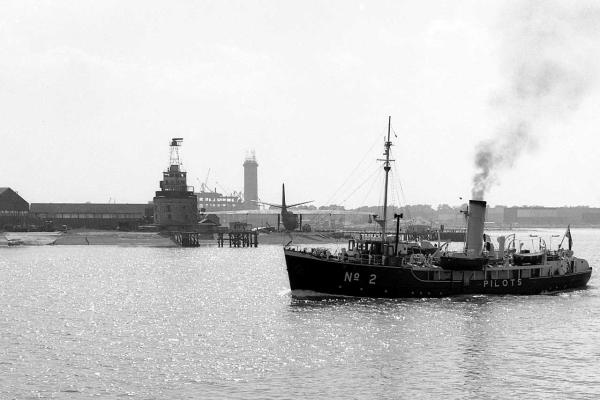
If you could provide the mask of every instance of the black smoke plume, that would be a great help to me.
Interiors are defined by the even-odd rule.
[[[569,113],[576,109],[591,89],[595,80],[600,39],[600,8],[593,3],[564,1],[524,1],[512,3],[519,9],[507,10],[501,23],[503,67],[508,82],[505,89],[501,91],[492,105],[504,121],[495,129],[495,136],[478,144],[475,159],[476,172],[473,178],[472,198],[481,200],[493,185],[498,182],[498,172],[511,167],[522,153],[535,150],[538,142],[536,127],[544,120],[567,117]]]

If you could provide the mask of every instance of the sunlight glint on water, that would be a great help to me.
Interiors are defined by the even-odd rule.
[[[356,299],[309,301],[291,300],[281,247],[264,245],[256,249],[203,248],[189,249],[132,248],[100,246],[53,246],[0,249],[0,398],[42,398],[104,395],[108,397],[127,396],[134,398],[340,398],[505,398],[512,397],[581,398],[600,397],[597,361],[600,357],[600,281],[598,277],[600,230],[573,230],[576,254],[587,258],[595,269],[588,289],[548,296],[472,296],[449,299],[391,300]],[[541,233],[563,233],[550,230]]]

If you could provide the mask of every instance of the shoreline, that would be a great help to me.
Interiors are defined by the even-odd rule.
[[[17,240],[21,242],[21,246],[68,245],[97,245],[143,247],[179,247],[169,236],[156,232],[133,232],[111,231],[79,230],[74,230],[66,233],[62,232],[8,232],[0,233],[0,247],[8,246],[8,240]],[[319,233],[298,233],[293,234],[293,244],[304,244],[333,243],[341,240],[330,235]],[[259,234],[258,245],[278,245],[282,246],[288,243],[292,238],[289,233],[278,232]],[[210,246],[217,246],[216,237],[212,239],[203,239],[199,242],[201,247]],[[223,247],[230,247],[226,240]]]
[[[168,237],[155,232],[136,232],[102,231],[74,230],[66,233],[60,232],[6,232],[0,235],[0,246],[4,245],[8,246],[8,240],[13,239],[20,240],[24,246],[56,245],[113,245],[139,247],[179,247]]]
[[[90,230],[79,229],[66,232],[0,232],[0,247],[8,247],[8,240],[19,240],[23,246],[64,245],[97,245],[143,247],[179,247],[169,236],[156,232],[133,232]],[[283,232],[273,232],[271,233],[260,233],[258,237],[258,245],[276,245],[283,246],[292,240],[292,244],[299,245],[307,245],[323,243],[345,243],[347,239],[335,237],[331,234],[318,232],[296,232],[292,234]],[[199,242],[201,247],[212,246],[217,246],[217,239],[203,239]],[[536,227],[528,228],[519,227],[510,230],[517,232],[521,231],[534,230],[559,229],[560,228]],[[587,227],[579,229],[598,229],[598,227],[591,228]],[[226,240],[223,247],[230,247]]]

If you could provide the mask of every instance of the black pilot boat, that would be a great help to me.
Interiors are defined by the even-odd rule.
[[[479,200],[470,200],[467,212],[467,231],[464,252],[442,252],[440,248],[436,253],[429,255],[417,253],[414,246],[398,240],[398,224],[395,240],[387,237],[384,223],[380,240],[358,238],[349,241],[348,247],[335,256],[326,248],[302,249],[288,245],[283,248],[293,297],[343,296],[389,298],[422,297],[442,297],[469,294],[537,294],[585,287],[591,276],[592,270],[587,261],[573,255],[570,229],[567,229],[568,249],[551,250],[544,248],[534,254],[505,247],[506,237],[498,237],[498,250],[494,249],[490,242],[484,242],[483,232],[486,202]],[[384,208],[384,221],[386,217],[388,172],[390,168],[390,128],[388,124],[388,139],[385,143],[384,161],[385,181]]]

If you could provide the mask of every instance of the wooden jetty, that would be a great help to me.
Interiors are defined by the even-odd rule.
[[[258,232],[254,231],[247,231],[229,230],[229,231],[216,232],[218,247],[224,247],[225,243],[229,243],[229,247],[258,247]],[[187,232],[175,231],[170,233],[171,235],[171,239],[178,245],[182,247],[199,247],[201,244],[201,239],[206,235],[198,232]]]
[[[177,231],[175,232],[171,232],[171,239],[177,244],[182,247],[200,247],[200,232],[181,232]]]
[[[251,224],[240,222],[231,222],[229,225],[229,229],[217,230],[217,243],[218,247],[224,247],[225,242],[229,242],[229,247],[258,247],[258,231],[251,229]]]
[[[258,247],[258,232],[254,231],[230,231],[226,232],[221,232],[217,233],[217,241],[218,247],[224,247],[225,242],[229,242],[229,247]]]

